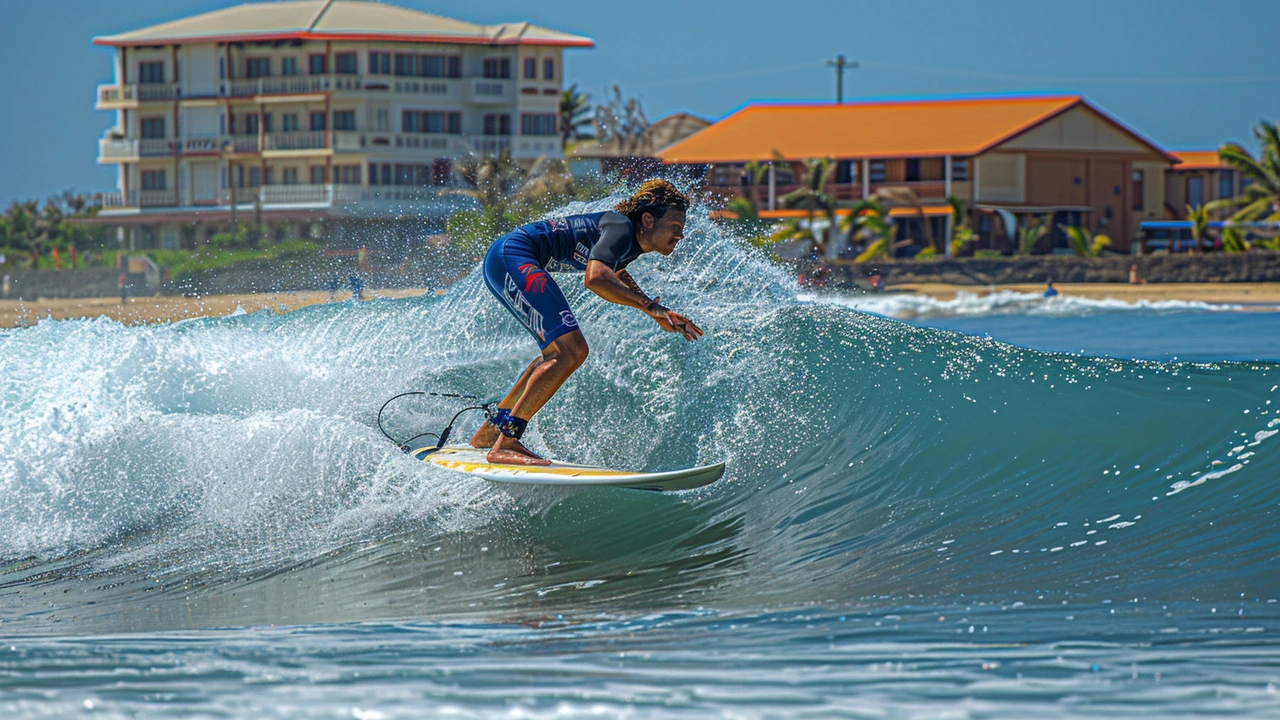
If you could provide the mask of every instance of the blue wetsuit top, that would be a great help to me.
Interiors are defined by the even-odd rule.
[[[519,227],[505,238],[507,243],[517,243],[529,251],[543,268],[553,271],[584,271],[589,260],[600,260],[616,273],[643,253],[635,238],[631,221],[625,216],[613,211],[601,212],[546,219]]]
[[[547,219],[522,226],[491,244],[484,260],[482,276],[488,289],[537,340],[543,349],[560,336],[578,329],[577,321],[563,293],[548,271],[584,271],[589,260],[603,261],[612,271],[618,272],[643,253],[635,236],[631,221],[619,213],[608,211]]]

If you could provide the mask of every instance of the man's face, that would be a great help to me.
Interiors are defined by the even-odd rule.
[[[665,256],[669,256],[674,250],[676,245],[683,237],[684,226],[686,221],[686,211],[673,208],[667,210],[661,217],[653,220],[651,226],[650,219],[654,217],[648,214],[644,215],[644,222],[648,230],[648,243],[653,249]]]

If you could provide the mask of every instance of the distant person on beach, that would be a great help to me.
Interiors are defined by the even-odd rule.
[[[352,275],[349,279],[349,284],[352,294],[352,299],[355,301],[359,301],[363,299],[363,291],[365,287],[364,281],[357,275]]]
[[[633,307],[651,317],[663,331],[681,334],[688,342],[700,338],[704,332],[686,317],[662,305],[658,297],[650,298],[624,268],[649,251],[669,256],[683,237],[689,199],[667,180],[651,179],[611,211],[551,218],[525,225],[492,243],[483,261],[483,276],[486,286],[535,338],[541,351],[471,440],[473,448],[490,448],[487,457],[490,462],[532,465],[550,464],[520,443],[528,422],[587,358],[588,348],[575,316],[549,270],[583,271],[585,287],[611,303]]]
[[[117,283],[122,305],[126,305],[127,303],[128,278],[126,272],[121,272],[117,279]]]
[[[869,279],[871,292],[881,292],[884,288],[882,275],[877,272],[871,275]]]
[[[327,283],[326,287],[328,294],[328,301],[333,302],[340,284],[340,280],[338,275],[334,274]]]
[[[1048,298],[1054,297],[1058,295],[1058,291],[1054,287],[1053,282],[1054,281],[1050,280],[1047,282],[1047,286],[1043,294],[1043,297]]]
[[[1147,281],[1140,278],[1137,263],[1132,263],[1129,272],[1129,284],[1143,284]]]

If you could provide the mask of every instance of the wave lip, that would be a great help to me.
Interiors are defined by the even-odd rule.
[[[1079,317],[1108,313],[1165,314],[1192,312],[1230,312],[1243,310],[1244,306],[1179,300],[1148,301],[1144,300],[1133,302],[1109,298],[1100,300],[1076,297],[1059,296],[1047,298],[1038,293],[1025,293],[1003,290],[982,295],[961,290],[952,300],[940,300],[927,295],[899,293],[840,296],[824,295],[801,295],[805,299],[840,305],[886,317],[903,320],[960,317],[983,317],[1013,315],[1048,317]]]

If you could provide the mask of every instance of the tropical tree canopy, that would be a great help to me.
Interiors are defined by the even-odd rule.
[[[592,136],[591,129],[593,125],[592,117],[593,112],[587,95],[578,91],[578,87],[576,83],[562,91],[559,104],[559,117],[562,146],[566,146],[572,140],[581,140]]]
[[[1100,234],[1094,235],[1084,228],[1078,227],[1058,226],[1067,236],[1071,248],[1077,255],[1087,257],[1098,257],[1103,250],[1111,244],[1110,237]]]
[[[1240,194],[1226,203],[1234,212],[1231,219],[1235,221],[1280,221],[1280,130],[1275,122],[1262,121],[1253,131],[1261,146],[1260,157],[1256,160],[1243,148],[1237,144],[1225,144],[1219,148],[1219,157],[1236,170],[1249,182]]]
[[[825,191],[835,170],[835,164],[828,158],[805,159],[801,165],[800,187],[779,199],[783,207],[793,209],[803,209],[808,211],[808,223],[811,228],[817,212],[821,211],[828,219],[828,231],[820,238],[811,233],[820,253],[825,255],[828,245],[828,239],[836,225],[836,201],[834,196]]]

